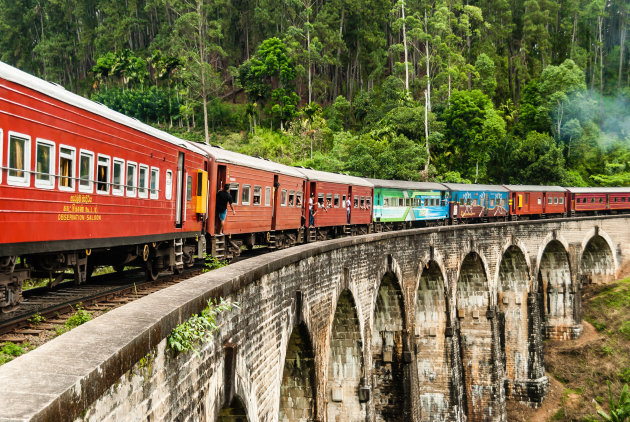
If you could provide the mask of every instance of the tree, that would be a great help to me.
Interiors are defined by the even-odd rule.
[[[566,171],[562,148],[557,145],[555,140],[549,135],[533,131],[528,133],[525,139],[518,140],[510,160],[507,164],[511,171],[510,183],[541,185],[550,185],[561,184],[566,176]]]

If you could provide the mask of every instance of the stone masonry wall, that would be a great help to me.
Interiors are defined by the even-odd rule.
[[[11,420],[164,420],[197,421],[242,420],[244,411],[249,421],[278,421],[284,392],[293,388],[286,368],[295,368],[296,352],[289,339],[301,323],[312,348],[313,386],[310,400],[313,421],[375,421],[383,395],[372,375],[380,357],[371,352],[375,334],[386,332],[375,319],[380,287],[386,274],[394,275],[401,296],[402,312],[389,314],[392,330],[403,329],[393,342],[401,351],[405,394],[413,420],[482,420],[505,421],[505,400],[516,399],[537,405],[543,398],[548,383],[542,372],[540,320],[550,333],[578,334],[581,328],[579,281],[595,268],[579,265],[584,249],[592,237],[601,236],[607,247],[588,252],[604,256],[616,273],[630,256],[630,217],[617,216],[582,218],[570,221],[551,220],[434,228],[375,234],[305,245],[246,260],[185,281],[110,312],[71,331],[0,368],[0,415]],[[175,354],[167,348],[165,338],[177,324],[202,309],[208,297],[223,297],[239,302],[241,307],[219,317],[220,332],[196,354]],[[521,253],[530,276],[525,297],[522,260],[514,257]],[[527,329],[518,321],[527,315]],[[424,268],[435,269],[423,279]],[[515,336],[505,332],[510,329],[519,331]]]

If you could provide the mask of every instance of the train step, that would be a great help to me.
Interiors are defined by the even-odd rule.
[[[220,260],[226,259],[226,244],[224,235],[216,235],[212,238],[211,251],[211,255],[216,258]]]
[[[312,227],[308,229],[308,243],[317,241],[317,229]]]
[[[179,269],[183,269],[184,267],[183,254],[184,256],[183,249],[183,240],[184,239],[180,238],[178,239],[174,239],[174,265]]]

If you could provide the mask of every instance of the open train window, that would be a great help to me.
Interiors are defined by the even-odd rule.
[[[552,197],[548,197],[548,203],[549,205],[553,204],[553,199]],[[578,201],[579,203],[579,199],[578,197]]]
[[[490,202],[490,208],[494,208],[494,199],[491,199]]]
[[[543,198],[539,197],[537,199],[537,205],[541,205],[542,201],[542,199]]]
[[[591,199],[591,203],[595,203],[595,197],[592,197]]]
[[[165,199],[167,200],[171,200],[172,198],[172,186],[173,174],[172,170],[167,170],[166,174],[165,185]]]
[[[361,208],[365,208],[365,198],[366,197],[362,196],[360,198],[360,206]]]
[[[233,200],[233,205],[238,205],[239,203],[239,191],[240,185],[237,183],[230,183],[229,186],[229,193]]]
[[[366,197],[366,206],[369,210],[371,207],[372,198],[371,196],[367,196],[369,197]]]
[[[36,139],[36,151],[35,186],[39,188],[54,188],[54,174],[55,152],[55,145],[53,142],[41,139]]]
[[[150,187],[150,198],[153,199],[158,199],[159,195],[159,168],[153,167],[151,168]]]
[[[600,197],[598,202],[601,203],[605,202],[604,201],[604,198]]]
[[[399,198],[398,201],[398,205],[399,207],[403,207],[404,205],[404,198]],[[354,198],[355,208],[358,207],[358,200],[356,195]]]
[[[301,207],[302,205],[302,199],[303,193],[301,191],[297,191],[299,192],[296,192],[296,205],[297,207]]]
[[[120,196],[124,195],[125,177],[125,171],[124,173],[125,164],[124,160],[117,158],[113,158],[112,183],[112,194],[115,195]]]
[[[110,157],[101,155],[98,155],[97,164],[97,193],[104,194],[108,194],[109,192],[110,163]]]
[[[356,195],[354,197],[354,208],[358,208],[359,204],[359,197],[360,196]],[[402,198],[400,200],[402,203]],[[402,206],[402,205],[403,204],[399,205]]]
[[[8,155],[8,174],[7,183],[16,186],[30,186],[30,138],[29,136],[12,132],[9,132]]]
[[[383,198],[383,207],[389,207],[389,198]]]
[[[339,208],[340,206],[340,195],[338,194],[336,194],[334,195],[333,204],[335,208]]]
[[[88,151],[80,150],[79,167],[79,192],[93,193],[94,168],[94,153]]]
[[[59,151],[59,189],[66,191],[74,191],[75,189],[74,185],[75,181],[74,172],[75,155],[76,151],[73,147],[64,146],[60,146]]]
[[[148,198],[149,176],[149,167],[143,164],[139,164],[138,183],[138,196],[141,198]],[[192,180],[189,180],[190,187],[192,190]],[[186,200],[191,201],[191,198]]]
[[[271,187],[266,187],[265,190],[265,206],[270,206],[271,204]]]
[[[287,191],[286,189],[282,189],[281,192],[281,203],[280,201],[281,206],[287,206]]]
[[[128,161],[127,166],[126,178],[127,196],[134,197],[136,196],[136,187],[137,177],[136,173],[137,167],[137,163],[132,162]]]
[[[331,207],[332,205],[332,194],[327,194],[326,197],[326,205],[327,207]]]
[[[261,202],[262,191],[262,187],[260,186],[254,186],[253,193],[253,205],[258,206],[260,206],[262,201]]]
[[[556,204],[557,205],[559,201],[558,197],[555,197],[554,200],[554,204]]]
[[[250,205],[251,201],[251,185],[243,185],[242,192],[241,201],[241,205]]]
[[[294,190],[290,190],[289,192],[288,201],[288,205],[292,207],[295,203],[295,192]]]
[[[407,207],[411,206],[411,198],[405,198],[405,206]]]
[[[324,204],[324,195],[323,193],[319,193],[318,196],[318,202],[320,206],[323,206]]]

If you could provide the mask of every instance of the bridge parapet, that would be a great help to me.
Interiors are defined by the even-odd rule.
[[[582,218],[570,221],[550,220],[432,228],[369,235],[300,246],[247,260],[194,278],[110,312],[5,365],[0,368],[0,415],[19,420],[59,420],[174,419],[227,420],[240,412],[252,420],[335,420],[336,415],[345,420],[464,420],[505,420],[505,400],[525,401],[535,405],[541,402],[548,386],[542,365],[542,335],[578,336],[581,325],[580,283],[616,273],[630,256],[630,216]],[[166,337],[177,324],[202,309],[208,298],[222,296],[240,303],[241,308],[219,316],[220,332],[196,354],[175,354],[166,348]]]

